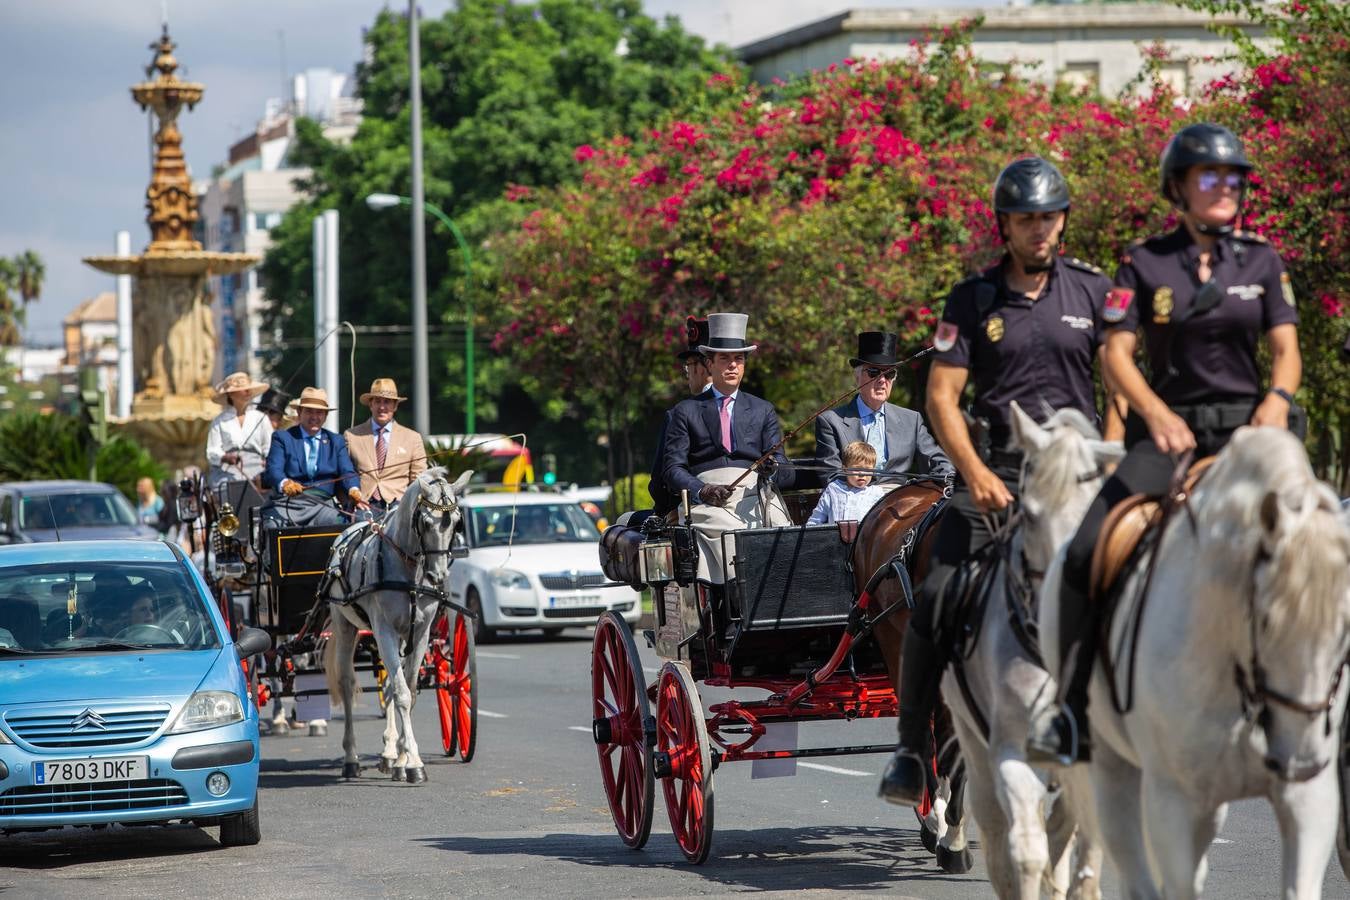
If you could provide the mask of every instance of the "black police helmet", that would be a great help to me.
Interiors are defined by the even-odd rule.
[[[996,213],[1022,213],[1067,210],[1070,205],[1068,185],[1060,172],[1051,162],[1039,157],[1028,157],[1013,162],[1003,169],[996,180],[994,188],[994,208]]]
[[[1254,167],[1246,157],[1241,140],[1227,128],[1213,123],[1197,123],[1181,129],[1169,142],[1163,152],[1161,160],[1161,192],[1169,200],[1180,207],[1183,202],[1175,187],[1175,183],[1184,177],[1186,170],[1198,165],[1226,165],[1248,172]]]

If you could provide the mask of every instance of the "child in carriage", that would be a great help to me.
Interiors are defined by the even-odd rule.
[[[873,483],[873,476],[865,474],[849,474],[832,480],[823,491],[815,508],[806,524],[813,525],[845,521],[860,521],[871,507],[886,494],[885,488]],[[876,450],[866,441],[857,440],[846,445],[841,452],[841,460],[845,470],[874,469],[877,462]]]

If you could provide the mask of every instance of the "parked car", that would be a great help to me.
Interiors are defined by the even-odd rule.
[[[0,544],[28,543],[58,541],[127,539],[134,540],[157,540],[159,536],[155,529],[140,523],[134,509],[122,494],[112,485],[95,482],[71,480],[0,483]]]
[[[165,542],[99,541],[0,547],[0,832],[109,824],[140,825],[178,821],[218,827],[222,846],[254,844],[260,839],[258,803],[259,733],[257,708],[249,696],[239,660],[267,649],[271,640],[265,632],[245,628],[233,642],[204,582],[180,548]]]
[[[631,623],[641,616],[640,595],[625,585],[611,585],[600,569],[598,553],[599,530],[576,500],[556,493],[508,492],[469,493],[460,503],[465,510],[465,535],[469,556],[456,560],[450,569],[450,596],[476,612],[476,638],[489,641],[498,630],[540,628],[553,635],[570,626],[590,626],[603,611],[615,610]]]

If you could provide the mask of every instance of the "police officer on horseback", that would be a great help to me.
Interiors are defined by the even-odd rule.
[[[1111,507],[1132,494],[1163,496],[1171,483],[1179,456],[1193,452],[1197,458],[1217,454],[1240,425],[1299,427],[1301,413],[1292,403],[1301,378],[1295,300],[1288,274],[1277,252],[1260,237],[1236,229],[1251,165],[1238,138],[1225,127],[1203,122],[1182,129],[1168,143],[1161,160],[1161,191],[1180,213],[1181,225],[1171,233],[1141,241],[1125,253],[1103,315],[1108,323],[1104,365],[1107,376],[1130,403],[1126,429],[1127,454],[1090,507],[1066,554],[1061,585],[1061,709],[1049,708],[1034,724],[1026,747],[1030,761],[1067,763],[1089,759],[1090,744],[1085,713],[1101,613],[1089,595],[1091,558],[1101,525]],[[1262,390],[1256,356],[1259,336],[1265,335],[1271,356],[1271,387]],[[1142,331],[1152,376],[1147,379],[1134,362],[1138,331]]]
[[[1012,162],[998,176],[994,189],[994,206],[1006,254],[995,266],[956,285],[949,295],[934,341],[936,352],[928,383],[927,411],[938,440],[960,475],[935,540],[929,567],[903,642],[899,720],[900,743],[884,774],[879,794],[893,803],[917,805],[924,796],[926,761],[933,753],[930,722],[946,657],[937,634],[939,598],[958,567],[992,541],[988,520],[1000,516],[1014,500],[1021,467],[1020,454],[1007,448],[1011,434],[1010,404],[1015,401],[1039,422],[1066,406],[1096,419],[1092,362],[1100,347],[1102,308],[1111,284],[1097,267],[1060,255],[1070,208],[1069,187],[1055,165],[1034,156]],[[973,412],[978,425],[973,435],[959,406],[963,390],[974,379]]]

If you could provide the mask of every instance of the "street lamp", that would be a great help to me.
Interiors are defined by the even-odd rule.
[[[431,213],[451,232],[461,251],[465,273],[464,283],[465,325],[465,364],[467,388],[465,419],[465,430],[467,434],[475,433],[474,334],[474,309],[472,289],[472,261],[471,252],[467,242],[453,220],[435,204],[424,200],[422,206],[425,213]],[[366,196],[366,205],[373,210],[384,210],[399,206],[412,206],[412,198],[386,193],[374,193]],[[426,368],[424,364],[420,371],[415,373],[414,397],[427,401],[429,388]],[[428,428],[424,423],[419,423],[419,429],[425,433]],[[427,336],[423,333],[420,339],[425,342]],[[414,342],[418,341],[418,335],[414,332]],[[421,317],[425,322],[425,308]]]

